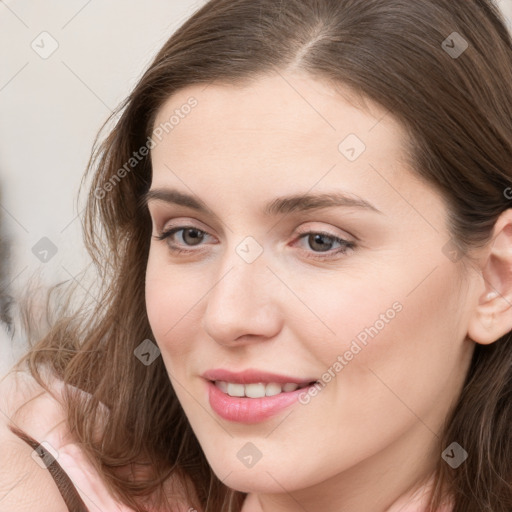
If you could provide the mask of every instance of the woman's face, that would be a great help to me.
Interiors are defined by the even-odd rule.
[[[294,496],[331,486],[348,493],[362,477],[386,482],[389,473],[406,472],[413,481],[436,463],[440,454],[437,435],[450,408],[460,391],[474,345],[465,336],[477,290],[471,279],[463,276],[446,227],[447,211],[439,194],[410,171],[404,157],[405,132],[389,113],[370,103],[363,109],[322,83],[302,74],[283,73],[242,86],[216,85],[189,87],[172,96],[160,110],[155,123],[155,146],[151,152],[153,176],[148,202],[154,226],[147,271],[146,296],[150,323],[175,391],[212,468],[228,486],[245,492],[274,493],[294,492]]]

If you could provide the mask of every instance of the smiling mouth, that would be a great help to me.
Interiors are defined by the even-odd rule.
[[[222,381],[211,381],[217,388],[227,395],[232,397],[259,398],[269,397],[284,393],[288,393],[296,391],[296,390],[306,388],[314,384],[319,381],[314,381],[306,384],[288,383],[261,383],[263,382],[245,384]]]

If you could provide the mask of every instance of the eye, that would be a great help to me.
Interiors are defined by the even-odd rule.
[[[305,251],[313,254],[311,258],[321,260],[335,257],[339,254],[344,254],[355,247],[355,243],[346,240],[326,232],[310,231],[300,234],[299,241],[305,241],[310,250],[304,249]],[[190,253],[198,251],[193,249],[186,249],[189,247],[201,246],[206,237],[212,236],[194,226],[175,226],[164,231],[155,237],[156,240],[165,240],[171,252],[178,254],[181,253]],[[178,235],[181,241],[176,242],[175,235]],[[337,244],[338,248],[334,248]]]
[[[355,247],[355,243],[343,239],[326,232],[309,231],[301,234],[298,241],[305,241],[307,245],[315,255],[313,258],[321,259],[325,259],[333,257],[339,254],[344,254]],[[338,245],[338,247],[333,250],[333,246]]]
[[[155,237],[158,240],[166,240],[171,251],[176,253],[191,252],[187,249],[180,248],[179,245],[182,245],[186,247],[192,247],[200,245],[206,236],[210,236],[204,231],[192,226],[179,226],[168,229]],[[177,244],[173,239],[174,235],[180,232],[181,243]]]

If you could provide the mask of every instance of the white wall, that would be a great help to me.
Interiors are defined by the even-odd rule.
[[[0,5],[0,208],[11,245],[11,261],[10,276],[13,292],[23,288],[27,278],[37,271],[42,272],[42,279],[48,283],[71,278],[79,273],[87,262],[81,239],[80,223],[77,218],[76,198],[81,178],[87,162],[94,137],[112,109],[125,97],[156,52],[175,29],[200,6],[204,4],[204,0],[152,0],[143,2],[135,0],[4,0]],[[0,374],[12,363],[11,343],[0,326]],[[44,245],[38,250],[40,257],[49,257],[48,262],[42,263],[31,250],[44,237],[48,238],[58,251],[53,258]],[[56,51],[48,55],[55,45]]]
[[[94,137],[113,107],[125,97],[152,57],[177,26],[202,4],[205,0],[151,0],[144,2],[133,0],[4,0],[0,5],[0,181],[2,189],[0,204],[12,245],[11,275],[13,291],[24,287],[27,278],[39,269],[48,282],[74,278],[86,264],[75,200],[81,177],[86,165]],[[44,237],[48,238],[58,252],[43,264],[31,250]],[[10,342],[0,328],[0,374],[11,364],[13,356]],[[512,0],[501,0],[500,4],[512,19]],[[42,258],[50,248],[43,244],[37,251]]]
[[[508,21],[508,25],[512,32],[512,0],[499,0],[498,2],[503,11],[507,17]]]

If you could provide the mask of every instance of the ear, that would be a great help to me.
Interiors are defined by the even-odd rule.
[[[481,269],[484,287],[484,292],[480,295],[479,300],[468,326],[468,337],[477,343],[485,345],[493,343],[507,333],[512,330],[512,209],[508,209],[500,215],[494,226],[493,235],[484,252],[483,265]]]

